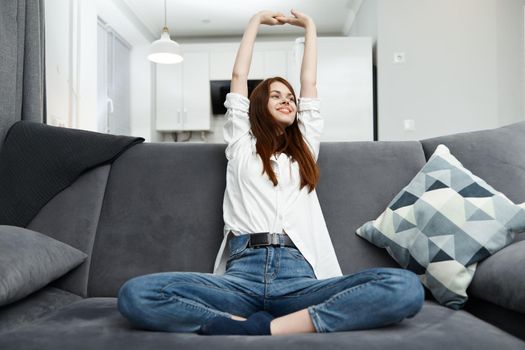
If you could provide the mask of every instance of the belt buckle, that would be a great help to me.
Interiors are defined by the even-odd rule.
[[[279,239],[279,235],[276,233],[271,233],[270,236],[270,243],[271,241],[270,245],[280,245]]]

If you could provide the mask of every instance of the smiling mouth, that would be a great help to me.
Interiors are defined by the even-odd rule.
[[[280,112],[282,113],[287,114],[289,114],[293,112],[290,109],[286,108],[280,108],[276,110]]]

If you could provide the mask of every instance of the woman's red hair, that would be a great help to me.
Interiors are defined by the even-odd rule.
[[[264,80],[253,91],[249,97],[250,101],[249,114],[251,125],[251,129],[256,139],[256,149],[262,160],[263,164],[263,174],[266,172],[275,186],[277,185],[278,181],[270,163],[270,157],[275,153],[284,153],[292,157],[292,161],[298,161],[301,180],[300,190],[308,184],[310,192],[314,189],[319,179],[319,169],[312,153],[304,140],[299,128],[297,117],[291,125],[285,128],[282,134],[283,129],[276,121],[268,109],[268,103],[270,96],[270,85],[274,82],[280,82],[287,86],[297,102],[296,94],[289,82],[280,77],[275,77]]]

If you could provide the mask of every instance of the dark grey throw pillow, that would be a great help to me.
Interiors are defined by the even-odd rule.
[[[525,265],[525,240],[512,244],[499,251],[479,264],[469,289],[469,293],[480,299],[488,301],[505,308],[525,314],[525,275],[522,270]]]
[[[86,259],[87,255],[79,250],[45,235],[25,228],[5,225],[0,225],[0,307],[23,298],[31,293],[40,289],[52,281],[60,277],[80,264]]]

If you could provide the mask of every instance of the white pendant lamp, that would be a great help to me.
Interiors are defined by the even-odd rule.
[[[150,52],[147,59],[156,63],[165,64],[172,64],[179,63],[183,61],[183,59],[180,47],[178,43],[170,39],[169,31],[166,25],[166,0],[165,1],[165,16],[164,27],[160,39],[153,42],[150,47]]]

